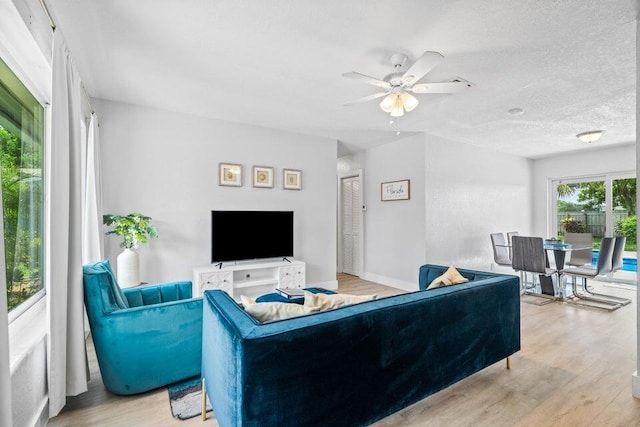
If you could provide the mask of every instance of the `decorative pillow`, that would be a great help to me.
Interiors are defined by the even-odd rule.
[[[255,299],[249,298],[241,294],[241,302],[246,312],[247,312],[258,321],[263,322],[285,319],[308,314],[319,311],[319,307],[306,307],[299,304],[295,304],[279,302],[272,302],[256,303]]]
[[[330,310],[344,306],[377,299],[377,294],[369,295],[329,294],[313,293],[304,290],[304,307],[316,307],[321,311]]]
[[[427,290],[445,286],[468,282],[468,279],[463,276],[457,271],[452,264],[444,274],[434,279],[427,288]]]

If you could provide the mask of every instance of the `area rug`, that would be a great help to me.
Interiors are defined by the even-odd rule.
[[[201,377],[197,377],[178,383],[172,385],[168,387],[169,398],[173,417],[182,420],[189,419],[201,415]],[[208,413],[212,411],[209,401],[207,396],[206,408]]]

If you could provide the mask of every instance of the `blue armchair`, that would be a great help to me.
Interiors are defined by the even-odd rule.
[[[202,298],[192,298],[191,282],[187,281],[145,286],[121,290],[107,260],[83,266],[84,298],[101,375],[106,389],[115,394],[127,395],[139,393],[199,375],[201,366],[202,330]]]

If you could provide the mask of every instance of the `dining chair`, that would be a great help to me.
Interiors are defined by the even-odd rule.
[[[512,262],[509,255],[510,249],[507,245],[504,234],[502,233],[492,233],[490,234],[493,252],[494,260],[495,263],[502,266],[512,267]]]
[[[613,249],[612,254],[612,263],[611,274],[622,269],[623,263],[624,248],[626,243],[626,236],[618,236],[615,237]],[[585,286],[585,290],[590,296],[601,297],[608,299],[613,300],[613,302],[620,302],[623,306],[631,303],[631,299],[626,298],[612,295],[609,294],[597,293],[591,291],[588,286]]]
[[[556,291],[553,285],[553,276],[558,272],[548,266],[542,237],[534,237],[514,235],[512,238],[512,252],[513,254],[512,265],[515,270],[521,273],[522,293],[546,298],[550,300],[556,300]],[[536,288],[535,276],[538,276],[541,290],[541,293],[533,292],[531,290]],[[527,284],[526,273],[532,273],[534,277],[531,284]]]
[[[612,272],[614,273],[617,271],[621,270],[623,266],[623,262],[624,250],[626,243],[626,236],[616,236],[615,241],[612,258]]]
[[[583,266],[592,263],[593,252],[591,247],[588,249],[583,249],[571,251],[570,259],[566,263],[567,265],[574,266]],[[588,244],[592,246],[593,242],[593,237],[592,233],[573,233],[567,232],[564,236],[565,243],[570,244]]]
[[[603,237],[600,246],[597,265],[594,268],[592,265],[566,268],[561,271],[562,276],[573,276],[572,286],[573,294],[573,300],[567,300],[570,302],[611,311],[615,310],[626,304],[618,300],[611,299],[609,296],[595,297],[588,289],[587,279],[592,279],[598,276],[612,272],[612,261],[615,242],[615,238],[611,237]],[[580,293],[577,289],[577,278],[581,278],[582,287],[585,293]],[[595,305],[583,302],[586,302],[595,302]]]
[[[507,241],[509,245],[509,258],[512,259],[512,237],[519,234],[517,231],[513,231],[515,232],[508,232],[506,233],[507,237]]]

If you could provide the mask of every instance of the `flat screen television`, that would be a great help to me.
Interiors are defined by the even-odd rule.
[[[211,263],[281,257],[293,257],[293,211],[231,211],[213,210],[211,214]]]

